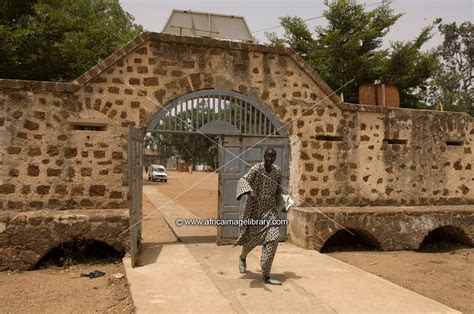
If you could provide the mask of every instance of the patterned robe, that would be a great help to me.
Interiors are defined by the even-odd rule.
[[[237,199],[239,200],[243,195],[253,190],[257,196],[256,202],[248,196],[246,201],[245,208],[240,214],[240,219],[269,220],[278,220],[278,213],[276,210],[276,198],[277,194],[281,193],[281,187],[282,173],[280,168],[273,164],[271,171],[267,172],[264,167],[264,163],[262,162],[253,166],[239,181],[237,185]],[[273,225],[246,225],[239,227],[239,236],[234,245],[242,245],[248,247],[253,247],[257,245],[261,245],[273,241],[278,241],[279,237],[279,229],[278,225]]]

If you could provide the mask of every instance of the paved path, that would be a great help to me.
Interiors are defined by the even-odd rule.
[[[199,218],[174,202],[169,202],[160,210],[181,241],[167,244],[147,243],[141,256],[141,267],[131,269],[129,257],[124,259],[127,277],[131,285],[131,291],[138,313],[173,312],[275,312],[356,313],[379,312],[416,313],[459,313],[453,309],[333,258],[315,251],[305,250],[286,243],[280,244],[272,269],[272,274],[283,282],[283,286],[271,286],[262,284],[259,262],[260,251],[258,247],[247,258],[248,271],[245,275],[238,272],[237,264],[240,248],[234,246],[215,246],[215,227],[176,227],[174,221],[178,218]],[[170,200],[151,186],[144,186],[144,192],[157,209]]]

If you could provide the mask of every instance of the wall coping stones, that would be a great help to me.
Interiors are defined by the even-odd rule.
[[[84,217],[90,220],[94,220],[94,218],[103,220],[107,220],[113,217],[125,217],[128,221],[129,217],[129,208],[117,208],[115,209],[82,209],[60,210],[54,210],[46,209],[31,211],[21,212],[11,211],[7,211],[0,213],[0,222],[11,222],[15,220],[23,220],[23,218],[30,219],[34,218],[38,218],[53,217],[53,219],[74,219]]]
[[[79,89],[81,85],[74,83],[53,82],[43,81],[20,80],[12,79],[0,79],[0,89],[16,89],[36,91],[62,92],[73,92]]]
[[[387,114],[391,112],[403,112],[405,113],[409,111],[414,112],[423,112],[429,114],[438,114],[447,115],[447,114],[455,116],[466,116],[470,118],[474,121],[474,117],[473,117],[466,112],[439,111],[425,109],[405,108],[401,108],[385,107],[369,105],[359,104],[345,102],[338,105],[342,111],[355,111],[359,112],[380,113]]]
[[[31,211],[20,212],[10,211],[12,212],[7,212],[9,215],[11,217],[23,215],[30,217],[38,217],[47,215],[56,216],[84,215],[91,216],[95,215],[118,214],[124,214],[128,217],[129,208],[115,208],[113,209],[106,209],[108,210],[100,209],[80,209],[58,210],[53,210],[47,209]]]
[[[325,214],[334,213],[398,213],[403,212],[408,214],[417,213],[434,213],[445,212],[474,213],[474,205],[447,205],[425,206],[421,205],[419,206],[373,206],[353,207],[345,206],[323,207],[311,206],[313,207],[294,207],[291,209],[305,213],[321,213]]]

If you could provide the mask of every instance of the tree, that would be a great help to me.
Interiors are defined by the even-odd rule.
[[[0,77],[4,78],[67,81],[72,80],[86,71],[142,31],[142,27],[133,23],[133,17],[121,8],[118,0],[48,0],[26,1],[18,5],[16,0],[3,2],[4,9],[0,15]]]
[[[474,107],[473,102],[474,98],[474,94],[472,86],[473,77],[474,55],[474,28],[472,23],[467,21],[458,26],[456,23],[446,24],[442,24],[442,19],[437,20],[439,30],[444,37],[443,44],[438,47],[439,57],[437,68],[429,86],[426,97],[426,101],[430,104],[436,104],[440,102],[444,105],[445,110],[458,111],[467,111],[474,116]]]
[[[172,152],[171,154],[195,165],[203,163],[217,167],[218,159],[218,140],[215,129],[211,130],[207,129],[214,135],[206,134],[199,134],[201,131],[206,132],[206,126],[211,126],[215,121],[230,123],[237,129],[244,130],[243,133],[248,132],[254,132],[257,134],[266,134],[272,131],[266,121],[257,111],[256,107],[244,105],[235,99],[226,99],[225,97],[213,96],[197,101],[192,99],[182,103],[176,108],[170,110],[162,109],[166,111],[156,128],[159,133],[155,133],[148,135],[145,139],[145,146],[154,150],[163,156],[163,151]],[[218,125],[217,130],[217,134],[223,130],[222,125]]]
[[[33,6],[39,1],[37,0],[25,0],[21,1],[13,0],[2,0],[0,3],[0,21],[2,25],[4,24],[11,25],[17,23],[19,19],[23,16],[29,15],[34,12]]]
[[[217,144],[212,142],[217,142],[219,141],[210,135],[206,137],[201,134],[197,134],[193,133],[189,134],[177,133],[163,133],[155,134],[155,133],[145,138],[145,146],[152,149],[160,154],[160,157],[168,158],[173,156],[177,156],[181,159],[187,162],[191,162],[193,167],[197,164],[201,164],[214,165],[217,158]]]
[[[415,41],[404,43],[399,42],[392,44],[391,49],[382,49],[383,38],[402,15],[394,13],[390,6],[390,0],[368,12],[363,4],[359,4],[354,0],[337,0],[328,2],[327,9],[322,13],[328,22],[327,26],[318,26],[315,30],[315,38],[303,20],[297,17],[281,17],[281,23],[285,30],[284,38],[279,38],[274,34],[267,34],[267,37],[273,45],[287,45],[299,53],[306,62],[317,71],[332,89],[336,90],[344,86],[341,90],[344,94],[346,101],[353,102],[358,102],[358,89],[361,84],[379,82],[399,84],[402,104],[419,102],[418,90],[430,75],[434,68],[431,64],[436,62],[433,52],[424,53],[420,49],[423,44],[430,39],[433,26],[424,29]],[[424,69],[422,71],[406,73],[403,80],[390,72],[398,69],[402,67],[406,69]]]
[[[193,115],[197,121],[201,121],[205,124],[210,121],[217,112],[213,112],[209,106],[198,105],[190,110],[168,115],[162,118],[162,126],[173,125],[176,123],[183,127],[184,133],[171,133],[167,132],[157,133],[153,133],[145,138],[145,146],[154,150],[162,154],[166,151],[168,157],[173,156],[177,156],[187,162],[191,162],[193,167],[197,164],[202,164],[214,165],[217,157],[217,144],[212,142],[218,142],[213,135],[205,135],[199,134],[186,123],[190,123],[190,111],[193,111]]]
[[[419,36],[415,40],[404,42],[397,41],[391,44],[391,49],[388,56],[384,61],[383,71],[380,76],[382,82],[390,83],[396,85],[400,92],[400,102],[404,108],[425,108],[423,100],[424,95],[428,87],[430,77],[434,76],[437,66],[437,53],[436,49],[432,49],[426,52],[422,52],[421,48],[432,36],[432,32],[434,24],[423,29]]]

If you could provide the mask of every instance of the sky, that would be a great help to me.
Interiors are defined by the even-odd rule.
[[[279,26],[279,17],[290,15],[307,19],[321,16],[325,7],[324,0],[189,0],[120,0],[122,7],[135,17],[135,22],[142,25],[148,31],[161,32],[167,20],[173,9],[199,11],[240,16],[244,17],[254,37],[261,43],[266,43],[266,38],[262,29]],[[474,0],[394,0],[391,5],[395,13],[404,13],[387,35],[384,42],[384,47],[389,47],[391,41],[402,41],[413,40],[421,32],[422,28],[431,24],[436,18],[441,17],[444,23],[474,21]],[[443,42],[440,34],[436,34],[423,48],[427,49],[435,47]],[[306,23],[312,31],[316,25],[325,25],[326,21],[324,18],[317,18]],[[366,4],[368,9],[374,8],[383,0],[364,0],[357,2]],[[271,29],[278,34],[282,34],[282,28]]]

